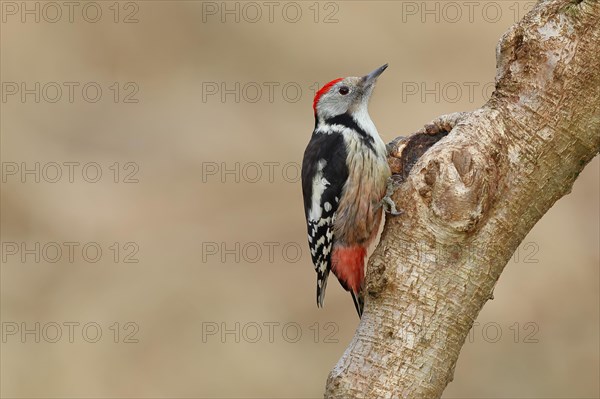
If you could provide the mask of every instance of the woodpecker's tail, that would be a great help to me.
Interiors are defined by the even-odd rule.
[[[319,307],[323,307],[325,294],[327,283],[329,272],[329,268],[326,269],[326,270],[321,273],[318,270],[317,275],[317,288],[316,292],[317,300],[317,306]]]
[[[350,290],[351,295],[356,309],[359,317],[361,319],[364,305],[364,298],[363,291],[362,289],[357,293],[353,292],[355,291]]]

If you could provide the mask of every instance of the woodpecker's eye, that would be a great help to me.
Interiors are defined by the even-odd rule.
[[[349,93],[349,88],[345,86],[343,86],[339,88],[339,92],[340,94],[345,95]]]

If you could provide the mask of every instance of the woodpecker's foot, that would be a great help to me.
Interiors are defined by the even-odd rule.
[[[381,202],[381,206],[383,206],[385,212],[390,214],[394,216],[397,216],[403,213],[402,210],[398,210],[395,203],[391,197],[395,191],[397,186],[393,179],[390,178],[388,181],[386,194]]]
[[[389,196],[385,196],[382,201],[382,203],[385,212],[395,216],[401,215],[403,212],[402,210],[398,210],[396,207],[395,203]]]

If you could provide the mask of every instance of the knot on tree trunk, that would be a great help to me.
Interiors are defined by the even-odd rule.
[[[464,233],[473,231],[484,217],[495,196],[498,168],[494,161],[494,157],[490,157],[489,150],[475,146],[467,137],[473,130],[473,126],[460,125],[461,121],[468,121],[470,117],[477,119],[490,119],[489,123],[498,124],[485,113],[476,112],[471,114],[457,113],[443,116],[431,122],[422,129],[409,137],[399,137],[388,145],[390,166],[394,179],[398,184],[406,181],[413,167],[417,168],[412,175],[411,183],[420,197],[416,199],[426,205],[420,210],[427,213],[424,218],[430,222],[430,226],[436,230],[443,230],[447,233]],[[449,135],[452,135],[440,145],[434,145]]]
[[[493,199],[494,192],[489,175],[495,175],[495,165],[489,163],[488,158],[472,145],[459,145],[432,148],[426,162],[416,175],[414,181],[417,191],[427,206],[429,220],[434,228],[444,228],[464,233],[473,231],[488,209]]]

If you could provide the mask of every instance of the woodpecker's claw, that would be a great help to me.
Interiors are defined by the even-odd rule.
[[[395,216],[401,215],[403,212],[402,210],[398,210],[395,203],[391,197],[394,192],[396,188],[395,182],[391,179],[388,179],[386,195],[384,197],[381,202],[381,206],[383,206],[385,212]]]
[[[384,207],[384,211],[394,216],[402,215],[403,211],[402,210],[398,210],[394,201],[390,197],[386,195],[382,200],[382,206]]]

